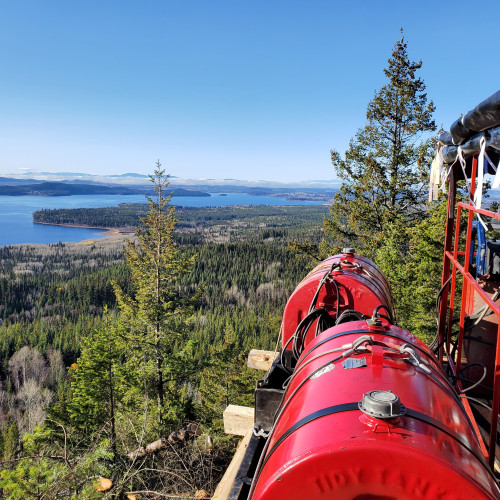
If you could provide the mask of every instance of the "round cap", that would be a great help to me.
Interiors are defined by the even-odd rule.
[[[351,247],[346,247],[341,251],[345,254],[350,254],[354,255],[355,253],[355,249]]]
[[[360,410],[369,415],[376,418],[385,419],[395,418],[405,413],[405,409],[399,397],[391,391],[381,390],[375,390],[364,394],[362,399],[358,404]]]

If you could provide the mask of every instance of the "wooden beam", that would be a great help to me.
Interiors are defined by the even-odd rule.
[[[278,355],[279,354],[273,351],[267,351],[254,349],[249,352],[247,367],[259,370],[268,371],[272,365],[272,364]]]
[[[247,434],[248,429],[253,428],[255,415],[255,409],[249,407],[233,405],[229,405],[223,413],[224,429],[225,433],[233,435],[244,436]]]
[[[237,473],[239,469],[253,432],[253,428],[249,428],[239,443],[236,452],[222,479],[218,485],[212,498],[212,500],[226,500],[229,495]]]

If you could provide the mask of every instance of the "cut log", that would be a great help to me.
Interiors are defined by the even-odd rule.
[[[251,438],[253,430],[250,427],[247,431],[244,437],[240,440],[235,454],[221,481],[218,485],[212,498],[212,500],[226,500],[229,495],[236,476]]]
[[[107,491],[112,488],[113,484],[111,480],[107,478],[99,477],[93,484],[94,489],[99,492],[103,492]]]
[[[167,448],[168,444],[175,444],[186,441],[191,438],[200,436],[201,430],[198,425],[191,423],[181,430],[173,432],[167,437],[163,437],[158,440],[148,444],[144,447],[141,447],[131,452],[127,455],[130,460],[135,460],[143,457],[149,454],[154,453]]]
[[[273,351],[267,351],[254,349],[249,352],[247,366],[250,368],[259,370],[268,371],[272,365],[272,364],[278,355],[279,354]]]
[[[150,443],[144,447],[140,447],[127,455],[130,460],[135,460],[143,457],[149,454],[157,452],[166,448],[168,443],[167,438],[162,438],[154,442]]]
[[[254,408],[246,407],[245,406],[229,405],[223,413],[224,429],[225,433],[228,434],[240,436],[245,436],[248,430],[254,426],[255,411]]]

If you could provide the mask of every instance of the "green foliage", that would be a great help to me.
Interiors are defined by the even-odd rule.
[[[228,331],[225,336],[224,342],[218,344],[211,349],[211,356],[209,365],[205,369],[202,374],[199,392],[202,404],[201,412],[205,421],[207,421],[214,430],[222,433],[223,427],[221,416],[225,408],[230,404],[246,406],[253,406],[253,391],[260,376],[256,371],[247,368],[247,355],[239,349],[236,337],[234,332]]]
[[[2,437],[3,451],[2,456],[4,460],[8,461],[15,458],[19,448],[19,431],[16,423],[14,421],[9,425],[4,426],[2,433]]]
[[[138,243],[128,242],[125,253],[132,277],[133,295],[126,294],[119,285],[114,286],[121,313],[120,320],[130,352],[127,362],[127,368],[140,374],[140,379],[144,381],[143,389],[148,397],[157,400],[156,410],[150,413],[157,429],[162,431],[166,421],[177,422],[186,414],[182,393],[195,367],[192,361],[193,342],[187,336],[187,320],[192,311],[194,300],[192,296],[183,296],[177,287],[179,278],[188,272],[195,258],[185,258],[173,240],[173,232],[176,224],[175,207],[169,206],[171,196],[165,195],[169,180],[158,161],[152,181],[155,187],[156,198],[148,198],[149,212],[142,220],[144,227],[136,232]]]
[[[399,325],[426,339],[430,339],[435,330],[435,299],[440,286],[443,246],[445,203],[441,202],[430,207],[428,211],[425,199],[429,168],[433,153],[433,138],[422,141],[421,137],[436,129],[432,116],[434,104],[428,101],[424,83],[416,74],[423,63],[410,61],[407,54],[407,45],[403,37],[396,45],[384,71],[388,81],[375,95],[367,109],[367,123],[351,141],[344,159],[336,151],[332,151],[332,161],[338,176],[344,181],[330,208],[330,217],[325,219],[324,228],[329,240],[322,247],[323,252],[337,251],[344,246],[353,246],[362,254],[373,259],[385,274],[391,286]]]
[[[442,267],[447,207],[447,200],[442,197],[438,202],[429,207],[426,218],[416,225],[409,229],[410,243],[410,258],[407,263],[408,271],[405,294],[407,298],[406,302],[401,308],[405,313],[403,325],[411,329],[416,334],[428,341],[435,332],[437,315],[436,304],[436,297],[441,285]]]
[[[394,229],[394,225],[403,222],[403,227],[422,217],[425,186],[432,152],[433,140],[420,141],[421,134],[435,130],[435,124],[431,117],[435,107],[432,102],[428,103],[423,81],[415,76],[422,63],[410,62],[407,53],[407,45],[403,38],[396,44],[385,73],[388,83],[377,92],[367,108],[367,123],[351,141],[343,159],[337,151],[331,151],[332,161],[338,176],[342,181],[340,192],[336,193],[330,209],[330,217],[325,219],[324,226],[326,234],[333,240],[333,247],[337,250],[346,244],[355,245],[366,255],[373,256],[376,249],[383,245],[387,237]]]
[[[52,442],[53,437],[50,429],[37,426],[31,434],[24,434],[23,445],[25,458],[18,461],[15,467],[11,469],[5,469],[0,472],[0,487],[3,491],[4,497],[9,500],[40,500],[44,498],[56,498],[62,496],[73,499],[86,498],[102,498],[102,494],[98,493],[92,486],[92,481],[103,475],[108,475],[110,471],[107,462],[111,456],[109,449],[109,443],[103,441],[77,458],[69,455],[66,448],[62,452]]]
[[[107,312],[104,320],[94,332],[83,339],[81,355],[78,360],[71,384],[71,400],[68,406],[68,412],[72,422],[83,435],[90,437],[97,432],[106,434],[116,454],[116,417],[117,407],[122,404],[124,396],[124,375],[121,361],[124,355],[124,349],[117,333],[117,327]]]

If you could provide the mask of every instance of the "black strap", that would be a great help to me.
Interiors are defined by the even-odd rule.
[[[374,334],[386,336],[400,340],[408,344],[422,352],[428,358],[434,359],[427,351],[409,341],[405,338],[392,332],[380,331],[372,331],[364,329],[365,330],[353,330],[341,332],[337,334],[334,334],[323,339],[311,348],[304,354],[301,355],[303,360],[304,359],[319,346],[331,340],[344,336],[354,334],[365,334],[369,335]],[[459,396],[447,378],[440,365],[436,363],[435,366],[439,367],[444,378],[441,380],[432,373],[428,376],[437,384],[451,397],[455,400],[470,424],[470,420],[465,410]],[[296,368],[301,366],[299,364]]]
[[[347,403],[336,405],[319,410],[308,415],[297,422],[284,432],[276,442],[268,453],[264,461],[261,466],[260,470],[262,470],[269,458],[285,439],[298,429],[314,420],[325,416],[348,411],[359,410],[358,402],[353,403]]]
[[[415,419],[430,425],[436,428],[445,433],[456,441],[460,444],[477,458],[485,467],[492,476],[495,477],[485,460],[483,456],[471,447],[467,441],[460,435],[439,421],[430,416],[412,409],[407,409],[405,415],[407,417]]]
[[[271,456],[284,440],[297,430],[307,424],[319,418],[330,415],[343,412],[359,410],[358,402],[352,402],[332,406],[321,409],[314,412],[301,419],[285,431],[275,443],[266,456],[253,481],[255,481]],[[439,421],[423,413],[407,408],[404,416],[410,418],[423,422],[436,428],[449,436],[456,441],[479,460],[493,478],[495,477],[485,460],[483,456],[470,446],[468,442],[460,435],[456,433],[451,429]]]

